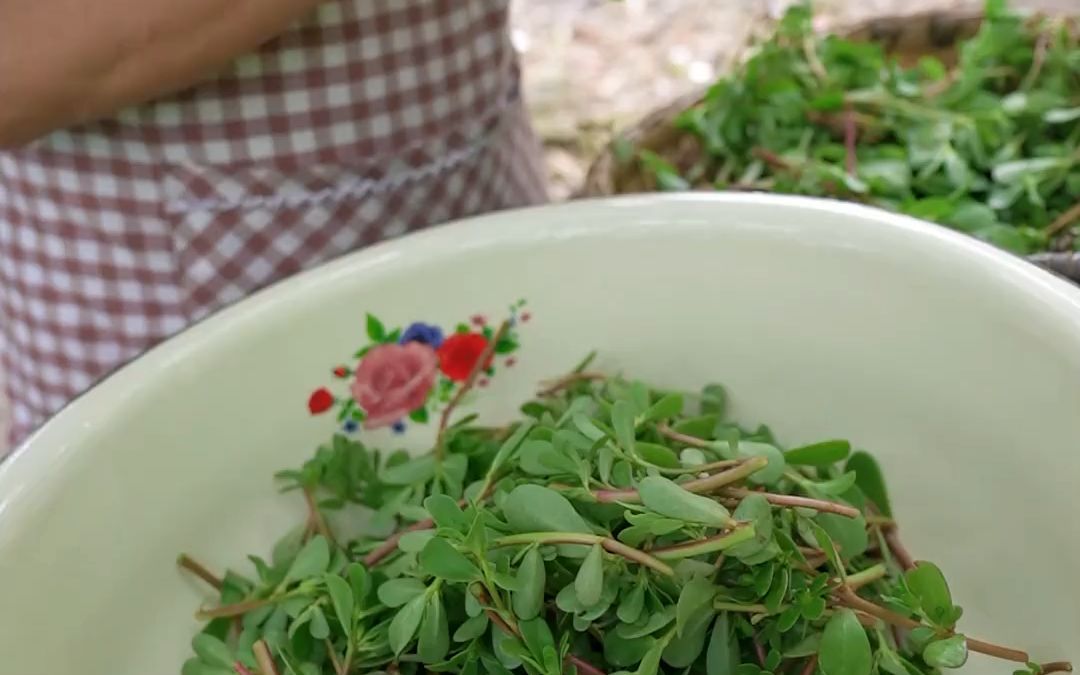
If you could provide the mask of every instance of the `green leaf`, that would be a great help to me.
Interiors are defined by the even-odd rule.
[[[488,471],[489,475],[493,475],[502,469],[502,468],[513,456],[534,426],[534,422],[530,420],[525,420],[518,424],[511,435],[503,442],[492,461]]]
[[[718,384],[711,384],[704,387],[701,394],[700,413],[703,415],[714,415],[722,419],[726,411],[727,396],[724,387]]]
[[[709,632],[709,628],[715,613],[710,603],[700,608],[681,633],[677,632],[670,640],[662,654],[663,661],[674,668],[687,668],[695,662],[704,649]]]
[[[682,419],[674,423],[672,427],[677,432],[705,440],[711,439],[719,421],[719,417],[714,414]]]
[[[867,634],[854,613],[848,609],[840,609],[834,613],[825,626],[820,643],[819,662],[823,675],[870,675],[873,668],[873,658],[871,648]]]
[[[730,627],[728,613],[724,612],[718,616],[713,626],[706,655],[706,675],[729,675],[734,673],[740,659],[740,651],[734,633]]]
[[[936,668],[959,668],[966,663],[968,655],[967,641],[963,635],[955,635],[946,639],[934,641],[925,647],[922,653],[923,660],[929,665]]]
[[[995,166],[992,172],[994,181],[1000,183],[1012,183],[1027,176],[1040,174],[1050,170],[1057,169],[1067,166],[1068,159],[1053,157],[1035,157],[1002,163]]]
[[[429,541],[437,535],[436,530],[417,530],[403,533],[398,542],[398,549],[403,552],[408,553],[420,553]]]
[[[830,513],[821,513],[816,516],[816,520],[838,547],[841,558],[848,560],[863,554],[869,546],[869,539],[867,534],[865,518],[861,515],[854,518]]]
[[[651,175],[656,179],[658,188],[663,191],[680,191],[690,189],[690,183],[680,176],[673,166],[657,154],[647,150],[640,150],[638,154],[639,159]]]
[[[667,639],[656,640],[643,657],[636,672],[636,675],[657,675],[659,671],[659,666],[662,655],[668,644],[670,637]]]
[[[328,622],[324,613],[319,607],[313,607],[311,613],[311,617],[308,625],[310,636],[317,640],[323,640],[330,636],[330,630]]]
[[[733,522],[727,509],[712,499],[691,493],[670,480],[659,476],[648,476],[640,482],[639,491],[643,504],[651,510],[668,517],[718,528],[729,527]]]
[[[738,446],[738,454],[743,457],[764,457],[769,461],[765,467],[751,475],[748,480],[753,483],[761,485],[771,485],[775,483],[782,477],[786,467],[785,455],[776,447],[768,443],[749,441],[739,441]]]
[[[853,472],[847,472],[836,478],[827,481],[807,483],[826,496],[833,497],[841,496],[848,492],[856,483],[857,479],[857,475]]]
[[[366,316],[366,329],[368,338],[374,342],[379,343],[383,342],[386,337],[386,331],[382,322],[369,312]]]
[[[558,468],[549,466],[548,462],[555,453],[554,447],[551,441],[536,439],[528,439],[521,446],[519,456],[519,466],[525,473],[535,476],[548,476],[561,472]]]
[[[739,503],[734,514],[735,521],[748,522],[754,525],[754,538],[731,547],[728,552],[733,556],[744,561],[763,552],[773,539],[773,527],[772,508],[765,496],[758,494],[750,494]]]
[[[351,633],[354,604],[353,591],[349,583],[339,576],[333,575],[327,575],[324,580],[334,608],[335,615],[346,633]]]
[[[385,466],[379,474],[380,480],[389,485],[412,486],[428,482],[435,476],[437,462],[434,454],[429,454],[407,460],[407,461],[390,466]]]
[[[377,595],[380,602],[388,608],[395,608],[404,605],[425,591],[426,586],[419,580],[408,576],[389,580],[380,585],[377,590]]]
[[[235,675],[236,671],[232,667],[226,668],[205,663],[197,658],[192,658],[184,663],[181,670],[181,675]]]
[[[604,659],[606,663],[619,668],[627,668],[639,662],[654,644],[652,638],[638,639],[627,639],[622,637],[615,631],[606,631],[603,637]]]
[[[207,664],[232,670],[235,659],[231,651],[223,641],[201,632],[193,638],[192,643],[193,650],[200,659]]]
[[[420,568],[427,574],[453,582],[469,582],[480,578],[480,572],[477,566],[445,539],[436,537],[429,541],[419,555]]]
[[[661,445],[639,441],[636,441],[636,451],[639,457],[653,465],[665,468],[680,468],[681,464],[680,459],[673,450]]]
[[[879,670],[883,671],[889,675],[910,675],[909,671],[907,670],[901,657],[894,651],[884,646],[880,646],[878,652],[878,664]]]
[[[328,568],[330,561],[330,550],[328,541],[322,535],[316,535],[305,544],[291,564],[285,576],[283,583],[301,580],[324,573]]]
[[[813,537],[822,551],[824,551],[830,564],[837,575],[844,576],[845,572],[845,568],[837,550],[837,546],[826,530],[820,525],[812,520],[804,521],[809,527]]]
[[[637,622],[641,615],[644,605],[646,584],[639,582],[632,585],[629,591],[622,594],[620,603],[617,609],[617,616],[620,621],[626,624],[633,624]]]
[[[1080,120],[1080,107],[1075,107],[1071,108],[1060,108],[1048,110],[1044,115],[1043,120],[1049,124],[1055,124],[1066,123]]]
[[[527,621],[520,622],[519,627],[524,644],[531,654],[539,660],[546,648],[555,648],[553,635],[547,623],[541,616]]]
[[[856,485],[862,492],[877,508],[880,513],[887,517],[893,517],[886,487],[880,467],[872,455],[863,451],[858,451],[851,456],[845,465],[845,471],[853,471],[856,475]]]
[[[652,634],[668,625],[675,620],[675,607],[668,606],[659,611],[650,614],[644,621],[640,620],[634,624],[620,624],[615,628],[623,638],[630,639],[634,639],[643,637]]]
[[[695,577],[683,586],[678,598],[676,608],[676,635],[680,636],[686,633],[687,629],[699,623],[704,615],[712,616],[712,603],[717,591],[717,587],[705,577]]]
[[[371,581],[370,576],[365,567],[358,563],[350,563],[346,569],[347,574],[354,598],[355,604],[362,605],[370,590],[371,586]]]
[[[616,441],[625,452],[633,454],[635,450],[636,433],[635,428],[635,412],[633,404],[624,400],[619,400],[614,403],[611,414],[611,419]]]
[[[920,561],[916,563],[916,567],[905,574],[905,581],[908,588],[919,600],[923,613],[931,623],[949,629],[953,628],[955,623],[953,605],[951,594],[944,576],[938,567],[932,563]]]
[[[388,632],[389,645],[395,655],[401,654],[416,634],[424,614],[428,599],[426,594],[422,594],[415,597],[398,610],[390,624]]]
[[[444,494],[436,494],[426,498],[423,505],[433,519],[437,526],[465,533],[468,529],[470,524],[463,511],[454,499]]]
[[[598,544],[594,544],[590,549],[577,573],[574,584],[575,592],[579,601],[584,608],[591,608],[599,602],[603,589],[603,548]]]
[[[422,663],[431,664],[441,662],[446,656],[450,647],[450,642],[447,618],[439,592],[434,593],[428,601],[420,627],[417,648],[417,653]]]
[[[682,394],[671,393],[664,396],[651,406],[642,416],[641,422],[644,423],[670,419],[676,417],[681,414],[684,404]]]
[[[851,449],[850,443],[845,440],[829,440],[789,450],[784,453],[786,462],[793,465],[828,466],[844,460],[849,456]]]
[[[489,621],[486,614],[482,613],[468,619],[458,627],[453,636],[454,642],[465,642],[473,640],[483,635],[489,625]]]
[[[791,574],[787,567],[782,567],[776,574],[769,589],[767,594],[762,602],[771,613],[779,611],[785,597],[786,597],[790,582]]]
[[[512,608],[519,619],[528,620],[538,616],[543,606],[544,594],[546,583],[546,572],[544,562],[538,547],[531,547],[523,557],[517,573],[517,588],[512,595]]]
[[[591,530],[585,521],[566,498],[552,489],[537,484],[524,484],[515,488],[508,494],[503,503],[503,514],[512,529],[517,532],[570,532],[592,534]]]

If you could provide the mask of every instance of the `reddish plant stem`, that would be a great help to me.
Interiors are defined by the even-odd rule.
[[[689,481],[679,485],[684,489],[693,493],[702,494],[713,492],[726,485],[740,481],[762,468],[768,463],[766,458],[756,456],[740,460],[738,464],[731,469],[702,478]],[[630,503],[637,503],[642,500],[637,489],[614,489],[612,490],[598,490],[593,492],[593,496],[598,502],[605,503],[619,502]]]
[[[404,534],[415,531],[432,529],[435,525],[433,519],[426,519],[412,524],[394,533],[375,549],[370,552],[361,560],[366,567],[370,568],[379,563],[396,549],[399,541]]]
[[[901,541],[898,533],[898,529],[895,527],[889,527],[884,530],[884,536],[890,551],[897,562],[904,570],[912,570],[915,566],[915,562],[914,558]]]
[[[763,646],[757,637],[755,636],[753,640],[753,644],[755,653],[762,668],[765,668],[766,659],[766,655]]]
[[[801,671],[801,675],[813,675],[815,669],[817,665],[818,657],[816,653],[808,658],[806,663]]]
[[[776,170],[791,172],[797,176],[801,174],[801,168],[795,166],[772,151],[761,147],[754,147],[751,151],[752,155],[763,162],[767,165]]]
[[[1032,55],[1032,64],[1029,70],[1026,74],[1020,86],[1020,90],[1026,90],[1034,85],[1042,71],[1045,64],[1051,39],[1050,34],[1048,30],[1041,30],[1037,36]]]
[[[480,374],[486,370],[498,344],[510,329],[510,321],[504,321],[499,327],[482,352],[465,380],[442,412],[439,423],[434,452],[437,459],[441,461],[444,451],[444,435],[449,423],[450,418],[453,412],[465,396],[475,385]]]
[[[239,675],[255,675],[241,662],[238,661],[233,664],[233,670]]]
[[[1048,675],[1052,673],[1065,672],[1073,672],[1073,667],[1071,663],[1066,661],[1057,661],[1040,664],[1040,670],[1043,675]]]
[[[921,623],[873,603],[862,598],[849,588],[843,587],[838,590],[838,598],[843,605],[875,617],[889,624],[911,630],[920,627]],[[985,654],[1006,660],[1021,663],[1026,663],[1030,660],[1028,654],[1023,651],[972,638],[965,637],[969,650]]]
[[[309,528],[312,528],[321,535],[326,538],[329,543],[335,544],[336,542],[323,515],[318,507],[317,503],[310,489],[304,488],[302,492],[308,511],[308,518]]]
[[[181,554],[178,558],[177,563],[180,568],[190,572],[211,586],[216,590],[220,591],[223,587],[223,581],[217,576],[212,573],[205,567],[201,564],[185,554]]]
[[[795,508],[806,508],[828,513],[831,513],[851,518],[856,518],[861,514],[857,509],[840,503],[792,495],[783,495],[764,492],[753,491],[742,488],[727,488],[721,493],[738,498],[744,498],[754,494],[758,494],[764,496],[768,502],[774,505]]]
[[[252,649],[262,675],[279,675],[279,673],[266,643],[260,639],[253,644]]]
[[[333,645],[328,638],[325,641],[325,646],[333,667],[337,675],[346,675],[347,670],[344,668],[335,651]]]
[[[845,168],[848,175],[854,176],[857,169],[856,147],[857,135],[857,126],[855,120],[853,107],[850,102],[846,102],[844,112],[844,134],[845,156]]]
[[[200,620],[209,620],[217,618],[226,618],[237,617],[265,606],[276,601],[271,598],[266,598],[262,599],[255,599],[208,609],[201,609],[196,613],[196,617]]]
[[[589,546],[598,544],[605,550],[614,555],[618,555],[630,561],[650,568],[667,576],[674,576],[674,570],[664,562],[643,551],[631,547],[612,538],[589,534],[568,532],[566,533],[548,532],[526,533],[501,537],[490,544],[494,548],[509,546],[528,545],[536,543],[547,544],[577,544]]]
[[[655,427],[660,434],[670,439],[688,446],[698,448],[708,448],[711,443],[697,437],[682,433],[676,431],[666,424],[659,424]]]
[[[550,382],[546,383],[547,386],[538,392],[537,396],[542,398],[551,396],[569,387],[578,382],[585,381],[602,381],[608,377],[603,373],[587,371],[570,373]]]
[[[568,662],[573,664],[581,675],[605,675],[604,671],[599,669],[573,654],[568,654],[566,658]]]
[[[1057,234],[1080,219],[1080,202],[1078,202],[1062,213],[1047,227],[1046,232],[1047,236],[1053,236]]]

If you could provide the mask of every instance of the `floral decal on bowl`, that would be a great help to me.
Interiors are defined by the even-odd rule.
[[[328,387],[320,387],[310,394],[307,405],[312,416],[335,411],[346,433],[355,432],[362,424],[365,429],[390,427],[399,434],[406,429],[406,420],[422,424],[427,423],[434,413],[446,406],[468,379],[498,333],[485,316],[479,313],[448,331],[437,325],[417,321],[403,328],[388,329],[378,317],[368,313],[366,325],[368,343],[354,354],[355,366],[339,365],[330,371],[336,379],[348,381],[347,391],[337,395]],[[476,383],[480,387],[486,386],[497,371],[514,366],[519,345],[519,327],[532,318],[523,299],[510,306],[507,328],[496,344]]]

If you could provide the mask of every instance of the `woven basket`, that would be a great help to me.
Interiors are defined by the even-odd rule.
[[[618,146],[648,150],[662,157],[684,174],[697,163],[702,151],[700,144],[692,134],[676,128],[674,121],[683,111],[702,101],[705,92],[695,92],[649,114],[634,126],[620,135],[593,163],[577,196],[586,197],[655,191],[657,187],[654,180],[637,161],[623,161],[619,159]],[[957,56],[956,44],[976,34],[982,17],[979,12],[942,10],[903,16],[885,16],[846,27],[835,32],[849,39],[879,42],[894,57],[906,65],[913,65],[921,56],[934,55],[948,65],[955,63]],[[1028,257],[1034,263],[1080,283],[1080,252],[1042,252]]]

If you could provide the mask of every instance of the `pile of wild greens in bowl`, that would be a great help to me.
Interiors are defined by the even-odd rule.
[[[303,493],[309,513],[276,544],[269,559],[252,556],[253,574],[217,573],[185,554],[179,564],[218,590],[219,601],[198,611],[207,626],[193,639],[194,655],[183,667],[183,675],[331,675],[434,672],[547,675],[620,673],[686,675],[927,675],[963,665],[972,651],[1013,662],[1017,673],[1041,675],[1072,670],[1068,662],[1038,662],[1017,646],[966,635],[959,624],[962,613],[937,565],[915,561],[903,546],[882,475],[874,458],[839,439],[783,450],[766,426],[748,430],[725,418],[725,389],[712,384],[693,397],[589,370],[587,362],[547,385],[511,425],[487,428],[468,416],[451,424],[452,413],[500,341],[498,332],[458,392],[443,410],[435,443],[429,454],[383,453],[342,435],[336,436],[299,469],[279,473],[284,489]],[[353,539],[333,530],[328,515],[359,505],[373,511],[365,535]]]
[[[940,223],[1021,255],[1052,251],[1080,251],[1080,46],[1080,20],[1068,17],[1023,17],[1009,10],[1003,0],[988,0],[979,33],[959,45],[959,60],[953,67],[928,54],[907,68],[891,58],[879,44],[816,34],[808,7],[793,7],[780,22],[774,37],[757,45],[751,57],[716,83],[698,103],[683,112],[674,123],[691,134],[701,146],[692,167],[674,167],[660,147],[616,145],[616,155],[637,157],[660,189],[706,188],[763,191],[834,197],[870,204]]]

